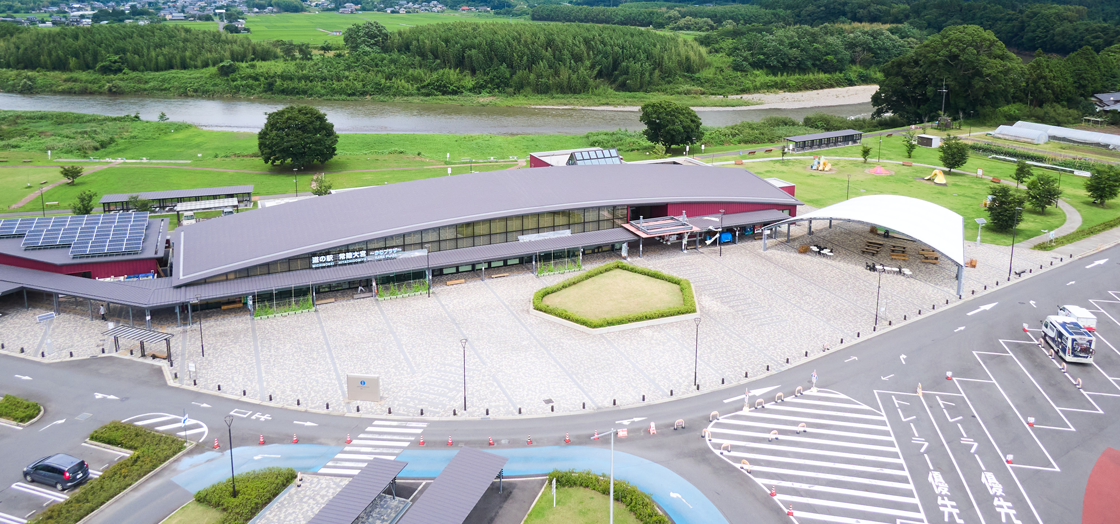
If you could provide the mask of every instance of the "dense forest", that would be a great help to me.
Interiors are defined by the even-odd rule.
[[[274,59],[281,56],[275,47],[265,43],[258,43],[223,32],[193,30],[182,26],[162,25],[100,25],[89,27],[67,27],[46,31],[35,28],[24,28],[4,23],[0,31],[0,68],[29,70],[80,71],[97,70],[100,64],[102,72],[118,72],[125,68],[132,71],[161,71],[177,69],[194,69],[215,66],[225,61],[242,62]]]
[[[532,8],[532,19],[544,21],[581,22],[663,28],[670,27],[684,18],[709,21],[713,28],[730,21],[738,25],[809,25],[858,23],[907,24],[921,31],[938,32],[947,27],[965,24],[975,24],[990,30],[1008,46],[1032,51],[1038,49],[1053,53],[1070,53],[1086,46],[1098,51],[1120,42],[1120,3],[1089,0],[1044,4],[1023,3],[1006,0],[815,0],[758,0],[746,5],[723,5],[708,7],[663,3],[630,2],[617,7],[597,7],[592,5],[606,5],[607,1],[594,0],[586,5],[542,5]]]

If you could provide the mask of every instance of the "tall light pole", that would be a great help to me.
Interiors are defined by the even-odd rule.
[[[720,209],[720,228],[719,232],[717,236],[717,242],[719,246],[719,256],[722,257],[722,239],[723,227],[724,209]]]
[[[847,183],[846,196],[845,200],[849,199],[850,193],[850,180],[852,175],[849,173],[847,176]]]
[[[878,275],[878,280],[876,297],[875,316],[874,326],[877,326],[877,323],[879,315],[879,305],[881,286],[881,278],[883,271],[881,268],[877,271]]]
[[[44,191],[45,188],[40,188],[40,192],[42,211],[42,216],[45,217],[45,199],[43,195]]]
[[[974,112],[970,110],[969,112],[970,118],[970,122],[969,120],[970,125],[969,130],[969,136],[971,136],[972,121],[971,119]]]
[[[976,243],[976,247],[980,246],[982,226],[986,224],[986,219],[982,218],[976,218],[975,220],[978,225],[978,233]]]
[[[297,168],[293,168],[293,179],[295,191],[295,196],[298,197],[298,183]]]
[[[467,410],[467,400],[466,377],[466,348],[468,340],[464,338],[460,340],[462,346],[463,352],[463,379],[464,411],[465,413]]]
[[[431,277],[430,260],[430,250],[431,244],[425,244],[424,246],[426,253],[426,268],[427,290],[427,295],[429,299],[431,295],[431,287],[432,281]]]
[[[196,295],[194,302],[199,305],[200,341],[200,345],[201,355],[204,359],[205,355],[204,345],[203,330],[203,320],[201,314],[201,306],[200,295]]]
[[[879,143],[877,157],[877,162],[881,162],[881,150],[883,138],[883,137],[880,133],[879,138]]]
[[[234,418],[232,415],[228,415],[223,418],[227,426],[229,442],[231,469],[232,498],[237,498],[237,494],[234,471],[232,435],[232,425]]]
[[[609,524],[613,524],[613,501],[614,503],[613,494],[614,493],[613,486],[614,486],[613,479],[614,451],[614,437],[616,430],[612,428],[609,433],[611,440],[611,457],[609,499]],[[591,438],[592,440],[596,440],[603,435],[597,435]]]
[[[701,318],[695,318],[694,320],[696,327],[695,349],[694,356],[694,386],[698,386],[698,344],[699,326],[701,322]]]
[[[1008,276],[1007,280],[1010,281],[1012,271],[1013,263],[1014,250],[1015,240],[1015,236],[1017,231],[1017,227],[1019,222],[1019,212],[1023,209],[1020,207],[1016,207],[1015,222],[1013,230],[1013,237],[1011,247],[1011,253],[1009,261],[1009,269]]]

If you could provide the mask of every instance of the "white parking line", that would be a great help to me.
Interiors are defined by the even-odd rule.
[[[59,492],[49,490],[21,482],[18,482],[11,485],[11,488],[19,491],[58,502],[60,502],[68,499],[68,496]]]
[[[0,524],[26,524],[27,520],[17,517],[3,513],[0,513]]]
[[[101,476],[103,472],[102,471],[90,468],[89,471],[91,479],[92,478],[96,478]]]
[[[123,452],[98,446],[93,445],[84,442],[80,445],[87,447],[97,450],[125,457],[130,456],[132,452]]]

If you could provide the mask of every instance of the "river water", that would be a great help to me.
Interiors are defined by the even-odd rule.
[[[204,129],[231,131],[258,131],[264,124],[267,113],[292,104],[312,105],[325,112],[339,133],[396,133],[517,135],[530,134],[583,134],[589,131],[623,129],[639,130],[644,128],[637,112],[581,109],[545,109],[541,108],[374,102],[368,101],[209,99],[199,98],[161,98],[97,95],[27,95],[0,93],[0,109],[61,111],[111,115],[130,115],[138,112],[143,120],[155,120],[162,111],[172,120],[189,123]],[[747,120],[756,121],[768,116],[787,116],[799,120],[810,113],[823,112],[847,117],[871,115],[871,103],[858,104],[796,109],[753,109],[697,111],[705,125],[724,126]]]

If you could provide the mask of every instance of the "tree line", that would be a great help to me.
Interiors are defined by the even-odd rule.
[[[49,30],[34,28],[8,29],[0,34],[0,68],[29,70],[82,71],[96,70],[100,64],[106,64],[109,72],[120,72],[124,69],[141,72],[205,68],[217,65],[225,61],[244,62],[275,59],[280,56],[276,47],[267,43],[255,43],[246,38],[236,37],[223,32],[195,30],[180,26],[154,25],[98,25],[90,27],[66,27]]]
[[[881,65],[907,53],[924,38],[923,34],[910,26],[870,27],[827,25],[813,27],[801,25],[776,27],[757,25],[744,26],[729,23],[718,30],[701,35],[695,40],[711,50],[731,57],[730,67],[736,71],[765,70],[772,73],[819,71],[829,73],[843,71],[851,66],[868,68]]]
[[[741,25],[809,25],[861,23],[909,25],[933,34],[953,25],[974,24],[990,30],[1008,46],[1021,49],[1039,49],[1053,53],[1071,53],[1087,45],[1098,51],[1120,42],[1120,4],[1096,0],[1073,0],[1060,3],[1022,3],[1005,0],[757,0],[745,5],[695,6],[664,3],[630,2],[617,7],[600,7],[592,5],[565,5],[545,4],[534,7],[530,15],[534,21],[574,22],[666,28],[684,18],[711,20],[713,30],[728,21]],[[607,1],[592,0],[586,3],[601,5]]]

